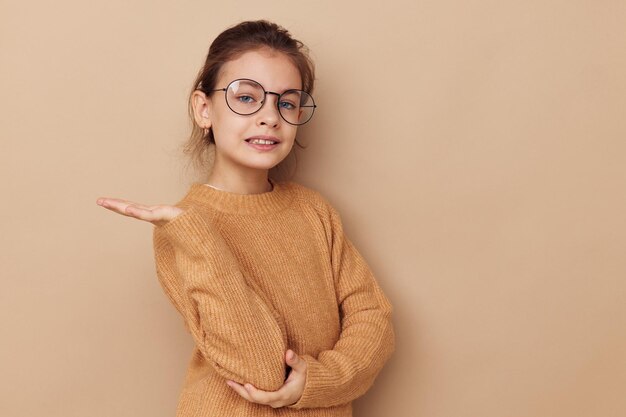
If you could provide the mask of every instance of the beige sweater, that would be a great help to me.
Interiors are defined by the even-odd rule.
[[[392,307],[380,288],[365,261],[344,234],[338,212],[318,193],[294,182],[274,183],[274,189],[267,193],[243,195],[217,190],[196,182],[176,205],[186,211],[164,225],[154,227],[154,248],[157,274],[164,291],[181,315],[196,344],[178,403],[177,417],[205,416],[216,417],[287,416],[352,417],[352,401],[366,392],[394,349],[394,333],[391,322]],[[289,370],[285,362],[285,353],[290,347],[307,362],[306,384],[302,397],[293,405],[276,408],[247,401],[226,384],[226,379],[251,384],[263,390],[274,391],[281,387]]]

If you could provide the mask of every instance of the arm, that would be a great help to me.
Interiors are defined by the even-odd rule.
[[[391,321],[392,306],[378,285],[367,264],[349,240],[345,237],[339,216],[330,205],[330,226],[332,230],[331,257],[336,289],[341,315],[341,335],[332,350],[323,351],[315,358],[309,355],[301,355],[307,364],[307,371],[305,387],[301,398],[289,408],[299,408],[327,407],[343,404],[360,397],[370,388],[381,369],[394,350],[395,337]]]
[[[286,335],[282,319],[266,300],[262,292],[242,275],[237,262],[223,239],[203,217],[196,207],[192,207],[163,225],[154,227],[154,246],[157,275],[166,293],[183,318],[200,351],[222,377],[242,383],[248,382],[266,390],[275,390],[281,387],[285,378],[285,367]]]

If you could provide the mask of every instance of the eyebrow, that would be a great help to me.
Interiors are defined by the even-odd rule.
[[[240,84],[252,86],[257,85],[251,81],[247,80],[238,80],[239,85]],[[258,84],[260,84],[259,82]]]
[[[253,83],[256,83],[260,85],[265,89],[265,88],[262,84],[257,81],[250,79],[236,79],[232,81],[239,80],[239,83],[245,85],[252,86],[256,85]],[[276,93],[283,93],[286,91],[292,90],[296,90],[303,91],[299,88],[285,88],[284,90],[280,91],[276,91]],[[264,90],[267,91],[273,92],[275,91],[268,90]]]

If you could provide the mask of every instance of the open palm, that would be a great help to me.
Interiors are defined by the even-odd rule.
[[[157,205],[149,206],[121,199],[113,198],[108,198],[102,197],[95,202],[101,206],[110,210],[126,216],[149,222],[157,226],[161,226],[181,214],[183,210],[177,207],[169,205]]]

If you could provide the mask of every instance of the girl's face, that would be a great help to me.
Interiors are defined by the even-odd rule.
[[[277,107],[277,95],[267,94],[262,108],[252,115],[242,115],[234,113],[227,105],[224,91],[215,91],[207,97],[201,92],[194,93],[194,106],[196,121],[202,126],[212,128],[216,146],[215,153],[214,169],[218,169],[222,172],[266,171],[280,163],[290,152],[294,144],[297,127],[286,122],[281,116]],[[247,51],[235,59],[227,62],[222,66],[215,88],[225,88],[232,80],[243,79],[250,79],[260,83],[265,90],[280,94],[286,90],[302,88],[301,76],[297,68],[285,54],[267,49]],[[252,142],[259,139],[277,141],[276,145],[264,145]]]

